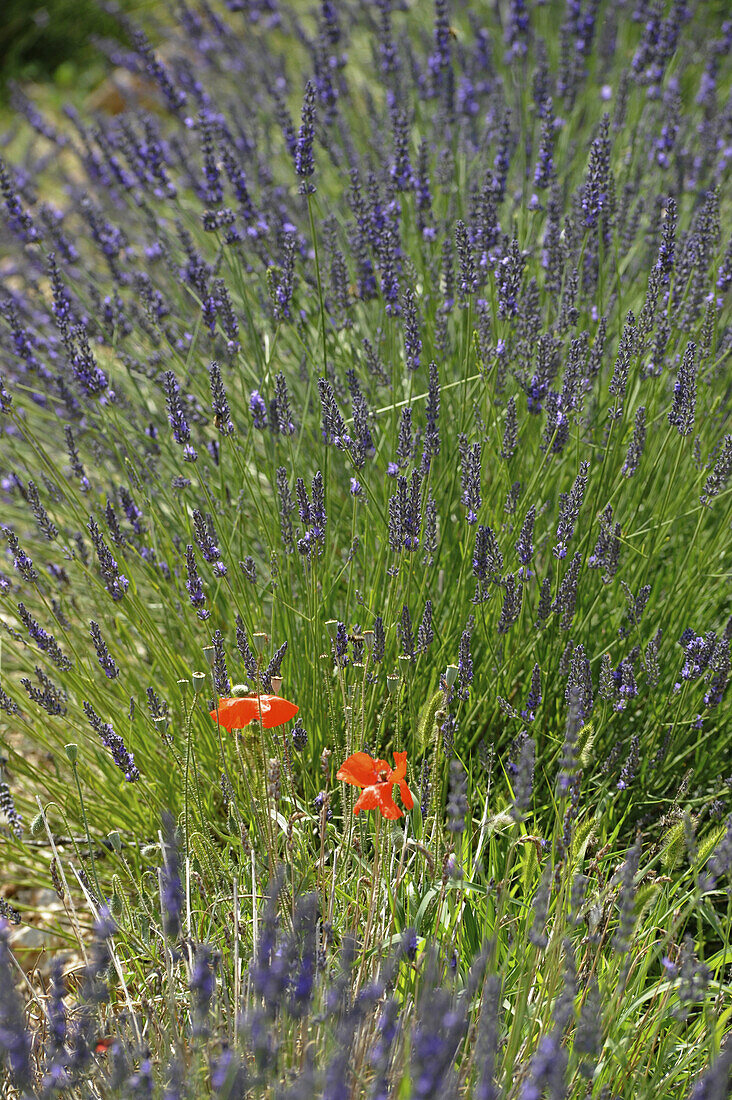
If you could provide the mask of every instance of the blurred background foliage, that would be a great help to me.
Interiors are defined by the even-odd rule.
[[[165,26],[176,0],[0,0],[0,109],[7,105],[13,82],[45,84],[52,90],[55,86],[65,99],[93,90],[109,72],[109,63],[98,40],[103,38],[124,43],[126,35],[116,12],[138,18],[148,15]],[[716,29],[725,18],[732,18],[732,0],[719,0],[706,4],[700,16]],[[412,0],[405,6],[424,10],[425,27],[429,27],[433,13],[433,0]],[[301,0],[291,6],[304,14],[318,7],[318,0]],[[453,0],[453,9],[470,8],[470,0]],[[559,12],[566,4],[551,0],[552,5]],[[146,30],[151,31],[149,19],[141,18]],[[347,7],[346,0],[339,0],[339,6]],[[496,0],[495,7],[503,6]]]
[[[101,37],[124,42],[125,35],[119,21],[113,13],[113,6],[100,0],[0,0],[0,103],[7,103],[13,82],[51,82],[64,92],[89,90],[103,78],[109,67],[97,40]],[[117,6],[122,13],[133,15],[144,9],[160,9],[165,6],[155,0],[122,0]]]

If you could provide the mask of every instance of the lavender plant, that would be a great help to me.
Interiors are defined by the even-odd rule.
[[[1,916],[32,921],[32,902],[14,902],[17,883],[54,884],[66,907],[62,929],[83,955],[81,982],[58,962],[48,988],[33,979],[35,1035],[26,1026],[6,929],[0,945],[0,1049],[18,1095],[427,1096],[722,1096],[730,1058],[722,1001],[729,992],[730,671],[729,192],[726,188],[730,27],[714,3],[458,4],[322,3],[312,12],[278,1],[178,3],[149,35],[122,18],[128,47],[106,44],[111,67],[132,74],[124,112],[109,117],[81,104],[47,118],[22,94],[0,146],[0,629],[0,811],[8,889]],[[414,804],[403,818],[368,817],[335,773],[355,753],[384,765],[370,791],[393,774],[406,751]],[[299,706],[298,723],[275,725],[271,697]]]

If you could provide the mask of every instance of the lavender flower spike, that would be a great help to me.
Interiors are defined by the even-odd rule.
[[[198,570],[193,546],[189,544],[186,548],[186,566],[187,576],[186,587],[192,605],[196,610],[199,619],[204,620],[208,618],[210,613],[205,607],[206,598],[203,586]]]
[[[33,1075],[31,1057],[31,1038],[26,1029],[22,1003],[15,989],[14,971],[11,965],[6,933],[7,925],[5,919],[0,919],[0,1051],[7,1060],[12,1083],[25,1095],[29,1095],[33,1084]]]
[[[163,376],[163,387],[165,394],[168,417],[175,441],[184,446],[184,460],[193,462],[197,459],[197,453],[190,443],[191,435],[180,394],[180,388],[173,371],[168,369]]]
[[[140,773],[135,764],[134,755],[128,751],[122,739],[114,730],[111,724],[103,722],[89,702],[83,701],[83,708],[91,726],[100,737],[104,746],[110,749],[114,763],[124,774],[126,781],[131,783],[140,780]]]
[[[682,436],[690,434],[693,429],[695,418],[696,390],[696,345],[691,341],[686,349],[674,388],[673,404],[668,416],[669,424],[676,427]]]
[[[703,495],[699,498],[702,504],[707,505],[710,499],[723,492],[732,474],[732,433],[725,436],[724,442],[711,473],[706,480]]]
[[[308,181],[314,171],[313,149],[314,129],[316,114],[315,110],[316,90],[312,81],[307,81],[302,111],[302,119],[295,148],[294,160],[295,172],[301,180],[300,187],[300,194],[312,194],[316,188]]]
[[[119,676],[119,670],[101,634],[100,628],[97,622],[90,620],[90,631],[100,665],[108,678],[113,679]]]
[[[14,567],[23,578],[30,583],[35,583],[39,576],[33,565],[33,561],[25,552],[21,547],[16,534],[11,528],[7,527],[2,528],[8,543],[9,548],[13,556],[13,563]]]
[[[178,938],[181,928],[181,918],[184,902],[184,898],[180,872],[180,857],[175,830],[175,822],[171,814],[166,812],[163,816],[162,848],[163,852],[163,867],[160,872],[160,885],[163,928],[166,936],[174,940]]]
[[[113,600],[119,600],[124,596],[129,586],[129,582],[125,576],[120,573],[117,563],[105,543],[95,519],[91,516],[87,527],[91,536],[97,555],[104,584]]]
[[[220,697],[226,697],[230,695],[231,691],[231,685],[229,680],[226,662],[223,637],[220,631],[216,630],[213,635],[212,642],[214,653],[214,659],[213,672],[216,690]]]
[[[219,365],[215,360],[209,365],[209,376],[215,424],[221,434],[228,435],[234,432],[228,400]]]

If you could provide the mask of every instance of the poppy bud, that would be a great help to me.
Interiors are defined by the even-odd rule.
[[[338,621],[334,619],[330,619],[325,622],[325,626],[331,640],[334,640],[336,636],[338,627]]]
[[[236,698],[245,697],[250,694],[250,690],[248,686],[244,684],[234,684],[231,689],[231,696]]]
[[[113,878],[115,888],[111,898],[110,911],[115,918],[121,917],[124,911],[124,907],[122,897],[117,888],[117,883],[119,883],[119,878],[115,875]]]
[[[41,812],[35,816],[30,825],[30,835],[35,838],[43,832],[45,827],[43,813]]]
[[[451,688],[454,684],[457,678],[458,672],[458,666],[452,665],[448,665],[445,672],[445,678],[448,688]]]
[[[75,743],[70,743],[65,746],[65,752],[70,763],[75,767],[78,757],[78,745]]]
[[[119,852],[122,847],[122,843],[120,835],[118,831],[113,831],[108,834],[108,839],[110,843],[113,850]]]

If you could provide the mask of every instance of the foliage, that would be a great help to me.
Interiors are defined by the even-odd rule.
[[[113,60],[132,72],[140,103],[112,120],[70,112],[62,124],[17,101],[36,137],[17,164],[0,163],[4,224],[0,327],[3,532],[8,551],[0,574],[4,851],[18,881],[55,882],[86,960],[71,981],[56,972],[31,1046],[10,981],[0,1008],[0,1042],[20,1094],[291,1096],[620,1096],[723,1095],[728,1067],[730,804],[730,602],[729,291],[732,255],[724,235],[729,32],[715,6],[509,4],[463,11],[437,0],[431,29],[415,6],[323,3],[313,16],[269,2],[176,8],[174,28],[159,55],[136,29]],[[366,751],[377,763],[351,768],[350,787],[337,777],[347,758]],[[70,1032],[52,1014],[65,998],[75,1006]],[[292,726],[273,695],[300,707]]]
[[[31,4],[17,0],[5,0],[0,11],[0,55],[2,59],[0,70],[0,99],[4,98],[11,81],[54,78],[61,86],[69,87],[84,82],[87,87],[89,72],[101,73],[101,53],[93,44],[93,36],[103,36],[118,40],[124,37],[117,20],[94,0],[52,0]],[[128,0],[122,6],[128,9],[141,5]]]

